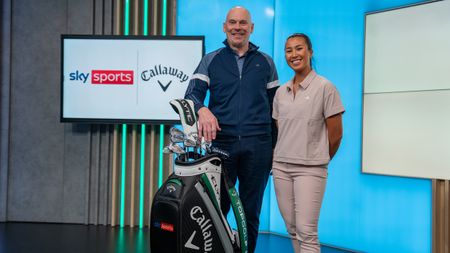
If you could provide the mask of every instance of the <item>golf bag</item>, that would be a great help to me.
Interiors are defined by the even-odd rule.
[[[171,136],[171,142],[164,152],[177,154],[173,172],[154,196],[151,213],[150,243],[151,253],[174,252],[238,252],[247,253],[247,231],[245,215],[242,204],[234,187],[229,187],[222,166],[223,160],[227,158],[227,153],[198,140],[197,121],[192,101],[180,99],[169,102],[179,115],[184,131],[172,128],[170,132]],[[237,224],[237,231],[231,229],[220,207],[220,187],[226,187]],[[221,186],[221,178],[224,174],[225,184]],[[184,143],[184,149],[176,143]]]

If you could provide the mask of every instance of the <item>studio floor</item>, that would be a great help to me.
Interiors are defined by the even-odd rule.
[[[6,223],[0,223],[0,253],[88,253],[92,252],[101,253],[149,253],[149,229],[144,229],[132,228],[126,227],[122,229],[118,227],[86,225],[70,224],[36,223],[26,223],[8,222]],[[292,252],[291,244],[289,239],[285,237],[277,235],[261,233],[258,239],[256,253],[260,253],[281,252],[285,253]],[[340,253],[351,252],[331,247],[322,246],[322,253]]]

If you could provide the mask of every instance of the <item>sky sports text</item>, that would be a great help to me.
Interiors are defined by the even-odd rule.
[[[90,75],[91,77],[91,84],[104,84],[127,85],[132,85],[134,81],[134,72],[131,70],[92,70],[91,73],[85,73],[78,71],[72,72],[69,75],[69,81],[81,81],[84,83],[86,83]]]

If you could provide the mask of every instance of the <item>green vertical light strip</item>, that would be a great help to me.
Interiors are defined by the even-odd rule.
[[[166,23],[167,17],[167,0],[163,0],[163,4],[162,19],[162,35],[165,36],[167,31],[167,21]]]
[[[141,128],[141,142],[140,163],[140,185],[139,206],[139,227],[142,228],[144,227],[144,193],[145,173],[145,147],[146,129],[146,125],[142,123]]]
[[[122,151],[121,172],[121,180],[120,209],[120,227],[124,227],[124,220],[125,200],[125,195],[126,175],[126,145],[127,125],[123,123],[122,128]]]
[[[143,14],[143,35],[148,35],[148,0],[144,0],[144,5],[143,9],[144,7]]]
[[[140,184],[139,207],[139,227],[142,228],[144,227],[144,198],[145,170],[145,154],[146,132],[146,125],[142,123],[141,128],[141,142],[140,165]],[[148,35],[148,0],[144,0],[143,21],[143,35]]]
[[[163,180],[163,158],[164,138],[164,126],[162,123],[160,126],[160,141],[159,160],[159,174],[158,187],[161,187]],[[162,35],[164,36],[166,35],[167,25],[167,21],[166,23],[167,17],[167,0],[163,0],[162,22]]]
[[[162,123],[160,126],[160,142],[159,159],[159,172],[158,183],[158,187],[162,187],[161,186],[163,182],[163,154],[164,136],[164,126]]]
[[[124,22],[124,35],[129,35],[129,9],[130,7],[129,0],[125,0],[125,5]]]
[[[126,172],[126,151],[127,129],[127,125],[123,123],[122,128],[122,151],[121,176],[121,180],[120,203],[120,224],[119,222],[120,227],[124,227],[125,210],[125,206]],[[129,35],[129,0],[125,1],[124,25],[124,35]]]

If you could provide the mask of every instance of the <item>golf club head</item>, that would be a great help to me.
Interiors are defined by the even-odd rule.
[[[169,145],[164,148],[163,152],[166,153],[170,153],[183,154],[187,152],[179,145],[171,142]]]
[[[174,153],[172,150],[171,151],[168,146],[164,147],[163,152],[163,153],[167,154],[171,154]]]
[[[177,135],[184,136],[184,132],[181,130],[175,127],[171,127],[169,131],[170,135],[174,135],[179,136]]]
[[[170,138],[171,142],[176,143],[182,143],[184,140],[184,134],[183,136],[177,135],[170,135]]]
[[[198,147],[200,143],[198,138],[198,134],[196,133],[191,133],[189,137],[184,139],[184,145],[187,147]]]
[[[185,138],[184,133],[180,130],[174,127],[172,127],[169,132],[170,134],[170,138],[171,142],[178,143],[179,143],[183,142]]]
[[[206,151],[206,153],[210,154],[211,152],[211,147],[212,143],[207,141],[203,138],[202,139],[201,148]]]

